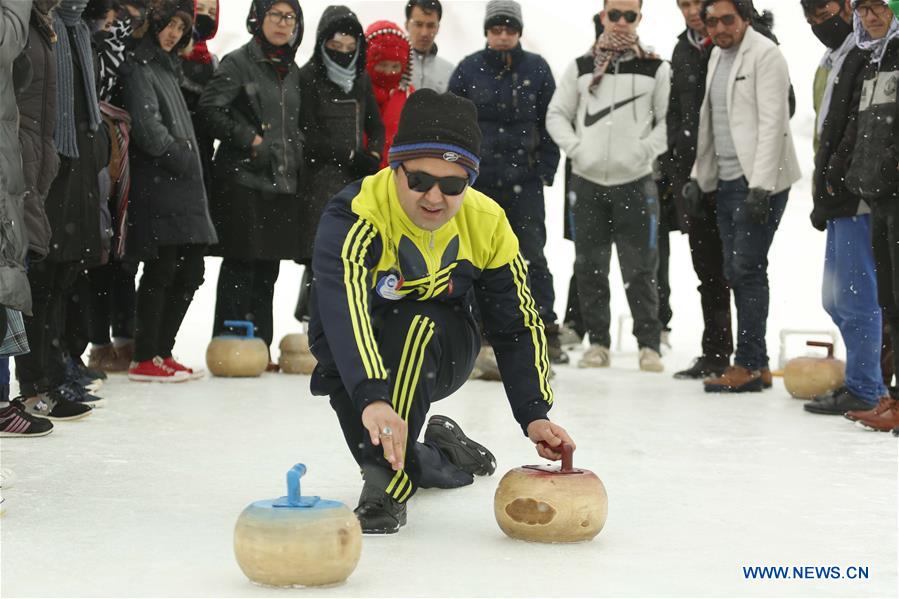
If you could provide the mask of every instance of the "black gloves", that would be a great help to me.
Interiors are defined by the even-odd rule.
[[[359,178],[375,174],[380,170],[381,158],[366,150],[356,151],[352,159],[352,173]]]
[[[705,218],[706,214],[703,201],[704,194],[695,179],[690,179],[682,188],[681,193],[686,202],[685,208],[687,215],[693,218],[700,219]]]
[[[766,224],[768,220],[770,194],[768,191],[758,188],[753,188],[748,191],[745,203],[745,206],[748,214],[749,222],[756,224]]]

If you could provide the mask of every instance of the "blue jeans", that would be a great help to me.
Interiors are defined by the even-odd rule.
[[[767,367],[769,362],[765,340],[767,320],[769,310],[768,251],[785,210],[789,189],[771,196],[767,224],[752,223],[744,206],[749,187],[744,177],[733,181],[719,181],[717,196],[717,221],[722,244],[724,263],[724,273],[733,290],[737,314],[737,344],[734,363],[751,371]]]
[[[5,402],[9,401],[10,387],[9,389],[10,379],[9,362],[8,358],[0,358],[0,402]]]
[[[882,379],[880,359],[882,336],[882,320],[879,302],[874,259],[871,243],[871,215],[865,215],[827,220],[826,249],[822,293],[823,306],[839,329],[847,348],[846,386],[857,398],[876,404],[887,392]]]

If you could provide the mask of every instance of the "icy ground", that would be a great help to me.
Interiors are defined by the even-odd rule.
[[[494,522],[491,499],[502,473],[521,464],[541,463],[511,418],[499,383],[473,382],[431,410],[454,417],[468,434],[496,452],[498,473],[457,491],[421,491],[409,504],[409,524],[393,537],[365,537],[359,567],[344,585],[328,589],[280,591],[252,586],[242,575],[232,554],[232,530],[239,512],[251,501],[284,495],[284,474],[295,461],[309,465],[303,491],[355,505],[360,480],[326,400],[309,396],[306,377],[267,374],[260,380],[211,379],[174,386],[139,385],[114,376],[103,389],[110,402],[83,421],[60,424],[48,438],[3,441],[3,466],[17,469],[16,487],[4,491],[9,509],[0,522],[2,596],[274,596],[278,597],[511,596],[895,596],[897,579],[896,440],[887,435],[862,431],[842,418],[807,415],[780,387],[763,394],[719,397],[704,395],[697,384],[636,371],[636,355],[616,354],[614,368],[600,374],[559,367],[555,385],[558,403],[551,416],[568,427],[579,445],[574,462],[599,474],[609,491],[609,517],[605,528],[593,542],[568,546],[535,545],[506,538]],[[746,581],[741,567],[760,565],[868,567],[868,580]]]
[[[809,415],[776,384],[775,391],[734,397],[707,397],[695,383],[674,381],[670,375],[698,353],[702,321],[686,238],[672,234],[673,354],[665,355],[665,375],[637,373],[634,339],[626,332],[611,370],[592,372],[557,367],[555,419],[567,426],[579,444],[575,463],[600,475],[610,495],[608,524],[593,543],[574,546],[539,546],[506,539],[493,521],[491,497],[503,471],[539,460],[514,423],[499,385],[474,381],[432,410],[456,418],[466,432],[496,452],[499,472],[464,489],[449,492],[423,491],[410,503],[409,523],[397,537],[364,539],[360,565],[345,585],[330,589],[279,591],[251,586],[237,567],[231,549],[233,524],[250,501],[283,495],[284,472],[298,461],[309,465],[304,491],[356,505],[359,477],[325,399],[309,397],[307,378],[271,374],[257,380],[210,379],[172,387],[132,384],[114,376],[101,391],[109,403],[81,422],[59,424],[52,435],[39,439],[3,439],[0,461],[19,478],[13,488],[3,490],[8,513],[0,520],[0,594],[4,596],[299,596],[682,596],[897,596],[897,442],[890,436],[862,431],[841,418]],[[811,79],[822,50],[802,18],[798,1],[756,0],[758,7],[775,9],[800,108],[791,123],[806,177],[795,187],[771,252],[772,301],[768,341],[772,360],[778,360],[778,333],[784,328],[834,329],[819,303],[824,237],[809,226],[812,116]],[[524,1],[525,48],[546,55],[558,79],[569,62],[589,46],[598,0]],[[484,1],[448,0],[439,42],[441,54],[454,61],[481,47]],[[175,353],[188,364],[201,365],[210,333],[218,259],[207,259],[206,283],[198,292],[178,340]],[[573,255],[570,242],[561,241],[561,176],[547,193],[548,255],[556,276],[557,310],[563,311]],[[868,580],[746,581],[743,566],[867,566]],[[642,37],[667,58],[683,25],[674,0],[646,0]],[[275,300],[276,338],[299,330],[292,316],[300,269],[284,262]],[[245,42],[246,0],[223,0],[224,22],[213,48],[220,56]],[[402,21],[403,1],[351,1],[365,25],[381,17]],[[298,59],[303,64],[311,52],[313,32],[326,0],[303,1],[308,32]],[[612,267],[613,339],[618,335],[617,315],[628,312],[616,265]],[[804,353],[800,337],[791,340],[786,357]]]

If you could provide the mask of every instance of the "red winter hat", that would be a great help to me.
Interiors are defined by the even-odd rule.
[[[404,73],[408,71],[411,53],[411,45],[405,32],[395,23],[384,20],[373,23],[364,31],[367,42],[367,65],[373,66],[382,61],[397,61],[402,64]]]

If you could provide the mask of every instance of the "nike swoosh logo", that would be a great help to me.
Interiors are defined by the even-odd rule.
[[[590,115],[589,108],[585,114],[584,126],[588,128],[590,127],[607,116],[613,111],[632,103],[646,95],[645,93],[614,104],[593,114]]]

